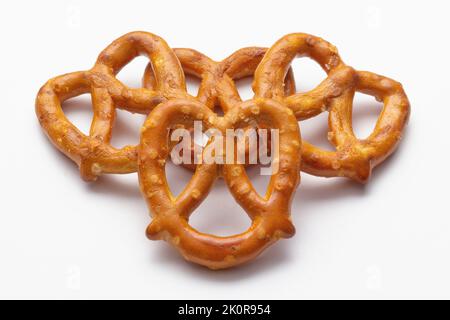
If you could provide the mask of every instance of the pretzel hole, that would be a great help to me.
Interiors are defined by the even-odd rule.
[[[231,236],[245,232],[251,225],[251,220],[234,199],[227,187],[223,179],[219,179],[215,184],[208,196],[196,210],[192,215],[189,222],[191,226],[200,232],[220,236]]]
[[[254,98],[254,92],[252,86],[253,85],[254,77],[252,76],[248,76],[243,78],[234,80],[235,85],[240,97],[242,101],[246,101]],[[289,88],[285,87],[286,91]],[[287,74],[286,77],[287,79]]]
[[[253,186],[255,190],[261,197],[265,197],[267,190],[271,177],[270,172],[271,172],[270,168],[270,164],[268,165],[263,165],[260,164],[256,165],[250,165],[245,168],[246,173]]]
[[[112,133],[111,145],[117,148],[121,148],[128,145],[138,145],[140,138],[140,129],[145,121],[147,115],[138,114],[134,114],[120,109],[116,109],[116,116]]]
[[[331,151],[335,151],[334,146],[329,142],[328,137],[329,128],[328,125],[328,112],[323,112],[316,116],[306,120],[299,121],[300,131],[301,131],[302,139],[308,142],[313,145],[325,150]]]
[[[115,77],[125,85],[131,88],[142,88],[142,70],[144,70],[149,62],[148,58],[144,56],[137,56],[124,67]]]
[[[296,81],[297,93],[304,93],[310,91],[318,86],[327,76],[325,72],[317,62],[312,59],[305,57],[297,58],[292,61],[291,66],[294,73],[294,77]]]
[[[93,114],[91,96],[88,94],[84,94],[79,96],[71,98],[63,102],[61,106],[63,109],[66,117],[82,132],[86,135],[89,135],[91,123],[93,118]]]
[[[354,135],[360,139],[364,139],[368,137],[374,130],[376,123],[381,112],[383,108],[383,103],[378,101],[373,97],[369,95],[356,92],[353,103],[352,120]]]
[[[245,101],[252,99],[254,95],[254,93],[252,89],[253,77],[246,77],[235,81],[235,85],[242,100]]]
[[[193,175],[193,172],[187,169],[180,165],[177,165],[170,161],[166,161],[165,167],[166,177],[169,188],[171,192],[175,197],[179,195],[190,181]]]

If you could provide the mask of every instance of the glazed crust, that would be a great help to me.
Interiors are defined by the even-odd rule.
[[[230,268],[254,259],[266,248],[281,238],[291,237],[295,230],[290,219],[290,203],[292,195],[299,181],[299,173],[301,156],[300,151],[301,142],[297,123],[292,112],[274,101],[261,99],[243,103],[236,88],[234,81],[253,75],[256,68],[268,49],[252,47],[239,50],[221,62],[217,62],[197,51],[190,49],[174,49],[185,73],[201,79],[199,91],[195,102],[188,100],[171,101],[158,106],[150,115],[144,127],[139,152],[139,173],[141,189],[154,218],[147,230],[147,236],[153,240],[164,240],[175,246],[186,260],[214,269]],[[267,128],[284,128],[280,144],[289,144],[284,147],[289,152],[280,159],[285,167],[280,168],[280,173],[272,177],[267,193],[263,198],[257,194],[248,178],[242,165],[227,165],[223,166],[202,164],[187,166],[195,171],[193,178],[184,191],[177,198],[172,195],[165,176],[164,165],[172,146],[167,139],[167,128],[179,127],[192,128],[194,120],[204,121],[205,130],[214,127],[225,133],[226,129],[242,127],[247,128],[249,122],[256,121],[257,125]],[[223,176],[234,197],[249,215],[253,222],[249,230],[236,236],[222,237],[201,233],[191,227],[188,222],[191,213],[207,195],[215,180]],[[145,88],[155,88],[155,76],[150,62],[144,74],[143,82]],[[295,83],[291,69],[283,79],[285,94],[295,94]],[[224,118],[218,118],[213,111],[217,105],[225,112]],[[258,111],[255,116],[255,107]]]
[[[290,206],[293,195],[299,182],[301,151],[301,141],[298,125],[292,111],[274,100],[264,99],[257,99],[241,103],[231,109],[221,118],[203,104],[192,100],[173,100],[162,104],[153,110],[144,125],[139,150],[139,178],[141,190],[153,215],[153,220],[147,229],[147,234],[150,239],[164,239],[177,248],[185,259],[212,269],[222,269],[236,266],[255,258],[266,248],[279,239],[293,236],[295,230],[290,219]],[[265,196],[260,196],[255,190],[242,164],[226,164],[222,166],[203,163],[198,165],[192,178],[183,191],[176,197],[170,192],[165,173],[165,164],[169,154],[169,146],[167,128],[178,126],[192,127],[195,120],[202,121],[206,128],[216,128],[224,134],[226,129],[245,127],[251,120],[280,130],[280,154],[273,160],[279,162],[279,169],[271,178]],[[191,227],[188,223],[189,216],[206,197],[218,175],[222,175],[235,199],[246,212],[252,220],[252,226],[245,232],[236,236],[222,237],[201,233]]]

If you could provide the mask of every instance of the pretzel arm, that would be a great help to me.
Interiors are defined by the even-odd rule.
[[[173,50],[180,61],[183,69],[186,74],[202,79],[197,97],[199,101],[205,104],[212,109],[218,104],[226,111],[242,101],[234,81],[253,76],[256,69],[267,51],[267,48],[253,47],[249,47],[238,50],[221,62],[216,62],[205,55],[193,49],[179,48]],[[156,87],[156,81],[152,64],[150,62],[147,66],[143,76],[143,88],[152,89]],[[286,95],[294,95],[296,90],[294,77],[292,68],[289,68],[284,80],[284,89]]]
[[[305,120],[316,116],[329,109],[329,104],[331,99],[340,96],[346,89],[354,87],[355,79],[355,71],[350,67],[346,66],[342,66],[330,72],[329,76],[324,80],[315,88],[308,92],[287,95],[284,101],[287,105],[294,113],[299,121]]]
[[[102,141],[108,143],[110,142],[112,133],[112,129],[116,114],[113,100],[109,94],[107,89],[103,88],[93,88],[91,93],[93,105],[95,105],[93,118],[90,129],[90,136],[94,138]]]
[[[139,156],[139,173],[141,189],[153,214],[154,219],[147,229],[147,234],[150,239],[164,239],[176,247],[186,259],[214,269],[231,267],[253,259],[267,247],[282,237],[291,237],[295,230],[289,218],[289,206],[292,194],[298,183],[300,160],[300,143],[298,127],[292,111],[273,102],[265,101],[249,102],[233,109],[222,118],[218,118],[209,108],[200,103],[190,100],[173,100],[160,105],[152,111],[144,125]],[[220,237],[202,233],[189,226],[188,220],[193,211],[206,196],[217,176],[217,164],[199,164],[192,179],[178,197],[172,197],[165,177],[164,164],[168,154],[167,129],[175,126],[193,127],[193,120],[201,120],[207,128],[217,128],[223,133],[228,128],[241,125],[244,118],[249,121],[254,118],[269,124],[275,119],[277,128],[290,123],[287,129],[283,128],[281,142],[283,146],[282,153],[277,160],[280,164],[279,172],[272,178],[266,197],[262,197],[257,194],[241,165],[236,173],[236,166],[226,164],[223,168],[224,176],[234,196],[252,219],[252,226],[244,233],[228,237]],[[247,186],[249,190],[242,190],[242,186]]]
[[[382,101],[384,105],[381,113],[378,119],[374,130],[370,136],[365,140],[371,147],[368,151],[375,167],[387,157],[394,152],[403,136],[410,116],[410,104],[401,84],[393,80],[370,72],[358,71],[359,79],[357,90],[364,93],[371,95]]]
[[[62,152],[68,157],[78,164],[81,162],[80,143],[86,144],[86,136],[67,119],[61,107],[61,103],[70,98],[89,92],[90,88],[89,83],[85,81],[85,72],[76,72],[54,78],[48,81],[40,90],[36,99],[36,113],[40,123],[51,142]]]

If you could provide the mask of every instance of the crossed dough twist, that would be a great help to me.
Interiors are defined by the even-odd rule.
[[[290,219],[290,203],[299,181],[299,169],[320,176],[345,176],[360,182],[367,182],[373,168],[394,152],[400,140],[409,116],[409,102],[400,84],[390,79],[368,72],[355,71],[343,63],[335,47],[320,38],[305,34],[293,34],[285,36],[269,49],[259,48],[242,49],[219,63],[192,49],[170,49],[164,40],[153,34],[142,32],[132,32],[116,40],[101,53],[92,69],[68,74],[51,79],[39,91],[36,101],[36,112],[42,127],[55,146],[79,165],[82,178],[91,182],[103,173],[128,173],[138,171],[141,190],[155,218],[146,231],[150,239],[164,239],[175,245],[186,259],[214,269],[232,267],[252,259],[277,240],[292,236],[295,231]],[[167,129],[181,124],[190,129],[194,120],[202,121],[206,128],[215,128],[223,132],[229,128],[246,128],[251,122],[261,126],[280,130],[280,152],[274,160],[279,162],[279,171],[272,176],[265,196],[257,195],[241,164],[201,164],[196,166],[194,176],[181,194],[175,198],[170,192],[165,175],[164,167],[170,148]],[[218,237],[200,233],[188,225],[188,217],[206,196],[218,176],[223,176],[237,202],[241,205],[254,222],[248,231],[232,237]],[[366,140],[356,139],[352,129],[352,111],[353,97],[356,91],[369,94],[384,102],[384,107],[373,132]],[[150,113],[143,127],[139,146],[128,146],[117,150],[110,143],[116,108],[146,114]],[[320,64],[329,76],[318,86],[307,93],[295,94],[295,82],[289,65],[297,55],[310,57]],[[326,151],[301,140],[297,122],[317,115],[324,111],[329,111],[329,139],[337,147],[335,152]],[[91,92],[94,114],[89,136],[80,132],[65,116],[61,107],[62,102],[72,97]],[[143,88],[135,89],[129,88],[116,79],[116,74],[135,57],[142,54],[147,55],[151,61],[144,74]],[[233,80],[254,75],[254,99],[242,103]],[[186,92],[184,72],[202,79],[198,96],[194,97]],[[224,117],[218,117],[213,110],[217,104],[224,110]]]
[[[267,51],[267,48],[253,47],[239,49],[221,62],[216,62],[205,55],[195,50],[184,48],[176,48],[174,51],[182,66],[184,73],[195,77],[201,80],[198,92],[196,99],[204,104],[213,111],[217,106],[225,113],[242,101],[234,81],[253,76],[257,67]],[[155,76],[151,62],[147,66],[143,78],[143,85],[145,88],[152,89],[156,87],[156,81]],[[286,95],[291,95],[295,93],[295,82],[292,68],[289,69],[284,79],[283,87]],[[194,147],[195,142],[191,138],[191,147],[190,151],[192,161],[195,157]],[[196,167],[192,162],[189,164],[182,163],[184,167],[194,171]],[[245,153],[247,158],[249,154],[249,145],[246,145]],[[248,126],[245,130],[252,127]]]
[[[147,230],[147,234],[150,239],[164,239],[174,245],[187,260],[215,269],[227,268],[243,263],[256,257],[260,252],[278,239],[290,237],[294,234],[295,230],[290,218],[290,205],[293,195],[298,184],[301,158],[301,140],[297,122],[291,110],[276,101],[268,99],[257,99],[244,102],[232,108],[221,118],[203,104],[195,101],[179,99],[166,102],[154,109],[144,124],[139,151],[139,177],[141,190],[152,212],[154,218]],[[202,121],[205,127],[219,129],[224,135],[226,129],[246,127],[251,120],[279,131],[280,153],[273,161],[278,161],[279,167],[276,173],[272,175],[265,196],[260,196],[255,190],[245,171],[244,166],[240,164],[224,164],[221,169],[216,163],[210,164],[203,163],[198,165],[192,178],[180,195],[174,197],[170,191],[165,174],[165,162],[169,154],[168,133],[167,129],[182,125],[188,128],[193,126],[193,121]],[[219,174],[222,175],[234,198],[247,213],[252,220],[252,225],[247,231],[239,235],[227,237],[219,237],[198,232],[188,224],[189,216],[206,197]]]

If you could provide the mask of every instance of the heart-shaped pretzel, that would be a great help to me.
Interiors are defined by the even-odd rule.
[[[116,40],[100,54],[94,67],[90,71],[77,72],[57,77],[50,80],[40,89],[36,101],[36,111],[41,125],[49,138],[58,149],[79,165],[82,178],[88,181],[96,180],[101,173],[128,173],[137,171],[137,162],[136,146],[127,146],[121,149],[112,148],[110,142],[116,107],[135,112],[146,114],[161,102],[168,99],[187,97],[184,75],[177,58],[164,40],[154,34],[143,32],[132,32]],[[150,90],[146,88],[134,89],[129,88],[116,79],[115,75],[128,63],[138,55],[147,55],[152,63],[155,73],[156,80],[154,89]],[[60,104],[65,100],[85,93],[91,93],[94,115],[89,134],[87,137],[66,118]]]
[[[259,65],[255,73],[253,88],[256,97],[272,98],[283,102],[294,112],[298,120],[305,120],[326,111],[330,111],[329,122],[330,131],[328,135],[329,139],[336,147],[336,152],[325,151],[304,141],[303,146],[303,170],[314,175],[327,177],[344,176],[363,183],[367,182],[373,168],[389,156],[395,149],[402,136],[409,117],[410,109],[409,102],[400,83],[385,77],[366,72],[358,72],[344,64],[334,46],[322,39],[308,34],[299,33],[288,35],[282,38],[271,47]],[[297,56],[307,56],[318,62],[327,73],[328,77],[314,89],[308,92],[286,96],[282,82],[292,61]],[[361,140],[355,137],[352,127],[352,114],[353,98],[355,91],[366,93],[375,96],[379,100],[384,102],[384,107],[373,132],[367,139]]]
[[[209,108],[200,102],[179,99],[166,102],[155,108],[150,114],[143,127],[139,149],[138,170],[141,190],[152,213],[154,219],[147,229],[147,234],[150,239],[165,239],[178,249],[185,259],[214,269],[229,268],[253,259],[271,244],[281,238],[291,237],[295,231],[290,218],[290,203],[298,183],[301,158],[301,142],[298,124],[292,111],[276,101],[268,99],[257,99],[244,102],[228,110],[224,117],[219,117]],[[194,121],[201,121],[206,128],[215,128],[224,134],[227,129],[234,129],[247,126],[250,121],[279,130],[279,152],[272,160],[279,164],[278,171],[272,175],[266,195],[262,197],[255,191],[242,164],[226,164],[222,165],[203,163],[197,165],[194,175],[183,191],[176,197],[170,192],[165,173],[165,165],[170,149],[168,140],[170,129],[182,125],[188,128],[193,127]],[[235,199],[244,209],[252,220],[252,224],[248,231],[235,236],[221,237],[200,233],[189,225],[188,218],[206,197],[219,173],[223,175],[224,179]]]

